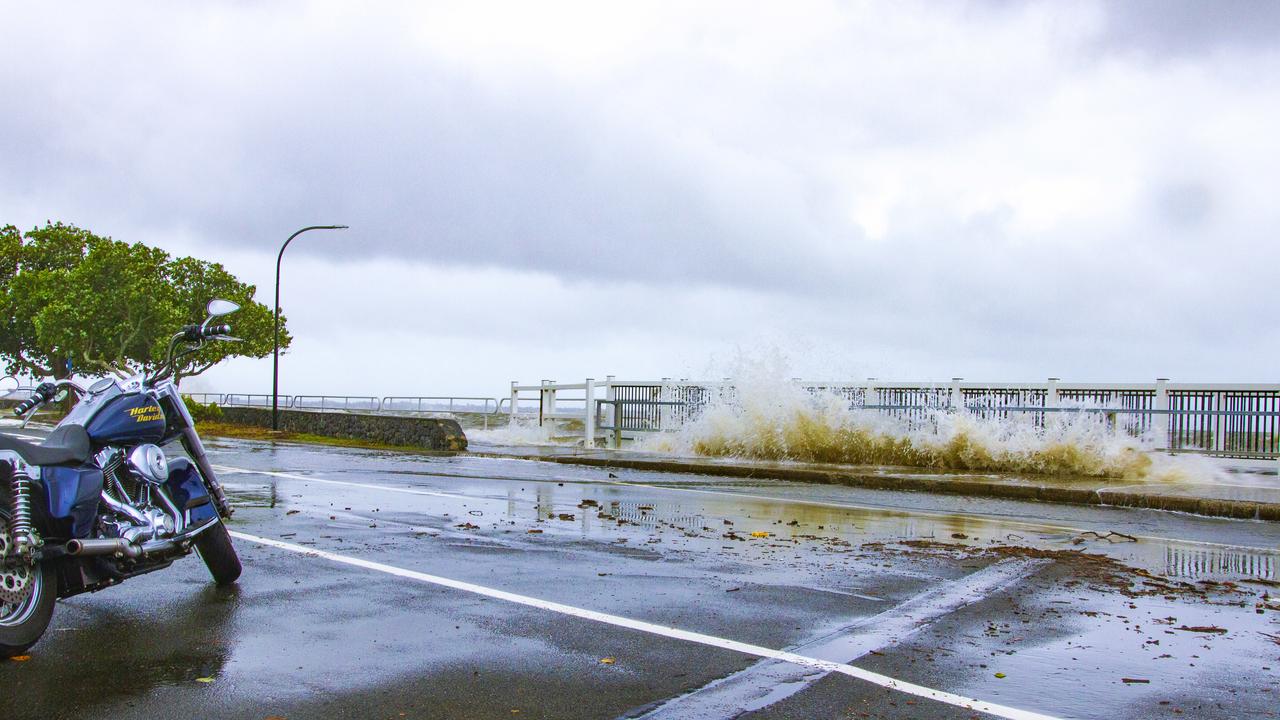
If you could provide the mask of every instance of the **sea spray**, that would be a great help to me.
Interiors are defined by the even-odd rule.
[[[685,455],[861,465],[884,465],[955,470],[1138,480],[1187,480],[1217,475],[1207,463],[1171,458],[1153,460],[1154,436],[1112,426],[1102,414],[1090,412],[1044,413],[1041,425],[1031,413],[984,414],[940,408],[926,410],[913,416],[852,407],[848,399],[829,391],[811,391],[783,377],[776,360],[746,367],[732,384],[710,390],[713,397],[696,418],[677,431],[642,440],[635,449]]]
[[[508,424],[486,429],[468,429],[466,433],[469,441],[497,445],[512,446],[529,445],[552,445],[565,444],[554,437],[552,424],[540,425],[537,417],[514,416]]]

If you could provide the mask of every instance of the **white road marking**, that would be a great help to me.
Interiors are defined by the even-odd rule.
[[[792,649],[820,659],[853,662],[869,653],[898,643],[923,629],[937,619],[998,592],[1027,576],[1048,562],[1044,560],[1005,560],[963,577],[933,588],[876,615],[860,618],[847,626]],[[641,717],[645,720],[733,718],[772,705],[808,688],[828,674],[767,659],[750,667],[714,681],[689,693],[672,699]]]
[[[595,611],[375,562],[231,530],[231,535],[241,540],[321,559],[500,600],[659,636],[786,662],[827,672],[834,672],[872,683],[881,687],[1012,720],[1059,720],[1053,716],[992,703],[907,682],[847,664],[820,659],[705,634]]]
[[[215,471],[245,474],[256,474],[306,482],[380,490],[425,496],[470,499],[478,499],[472,496],[461,494],[440,492],[356,482],[331,480],[308,476],[280,472],[237,468],[228,466],[214,465]]]
[[[2,433],[10,437],[33,441],[40,441],[45,439],[44,437],[21,434],[5,431]]]

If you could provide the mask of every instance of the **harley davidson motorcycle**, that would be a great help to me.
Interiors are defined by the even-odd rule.
[[[232,584],[241,574],[241,564],[223,522],[232,512],[175,382],[176,360],[200,348],[208,339],[229,340],[230,326],[212,323],[215,318],[235,312],[240,306],[226,300],[213,300],[204,323],[185,327],[171,339],[165,363],[152,374],[143,373],[124,380],[104,378],[85,389],[68,380],[40,384],[14,411],[27,422],[40,406],[74,391],[79,401],[42,443],[29,443],[0,433],[0,658],[21,654],[37,642],[50,623],[56,599],[100,590],[139,575],[163,569],[195,549],[218,584]],[[188,457],[168,457],[163,447],[177,440]]]

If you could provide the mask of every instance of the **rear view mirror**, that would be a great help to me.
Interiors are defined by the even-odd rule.
[[[222,299],[214,299],[208,303],[207,311],[210,317],[218,317],[230,314],[239,310],[240,306],[234,302]]]

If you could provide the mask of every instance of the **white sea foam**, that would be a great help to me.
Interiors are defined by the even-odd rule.
[[[789,380],[785,363],[774,356],[763,362],[743,363],[731,388],[721,389],[697,419],[676,432],[646,438],[635,449],[684,455],[865,465],[888,465],[986,472],[997,471],[1064,476],[1164,481],[1200,481],[1220,478],[1222,473],[1202,458],[1154,454],[1155,436],[1112,427],[1100,413],[1048,413],[1040,426],[1030,413],[989,416],[938,409],[914,420],[875,410],[850,409],[849,400],[829,392],[812,393]]]
[[[565,444],[564,439],[555,437],[552,425],[539,425],[537,417],[517,416],[508,424],[496,426],[490,429],[468,429],[466,433],[469,440],[493,445],[513,446],[528,445],[554,445]]]

